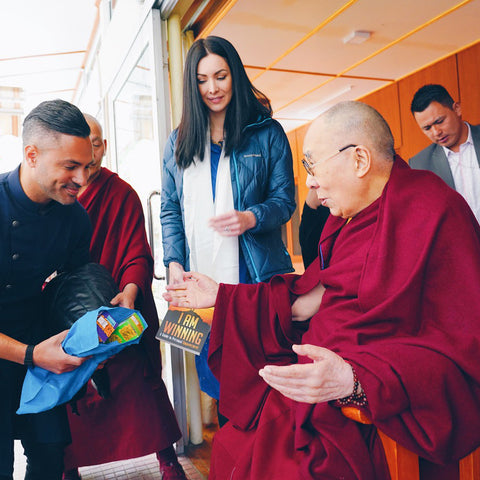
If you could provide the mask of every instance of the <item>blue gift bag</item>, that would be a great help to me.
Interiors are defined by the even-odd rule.
[[[113,342],[109,343],[99,343],[96,320],[99,312],[108,310],[110,315],[120,324],[134,313],[141,315],[138,311],[121,307],[108,307],[104,306],[86,313],[73,324],[62,344],[64,351],[71,355],[82,357],[92,356],[73,371],[57,374],[51,372],[37,366],[29,367],[24,381],[21,395],[20,406],[16,413],[21,414],[36,413],[48,410],[58,405],[68,402],[90,378],[99,364],[122,350],[129,345],[139,343],[141,336],[124,343]]]

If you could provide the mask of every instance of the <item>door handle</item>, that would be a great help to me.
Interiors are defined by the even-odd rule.
[[[153,197],[157,195],[160,196],[162,191],[155,191],[157,190],[151,192],[147,200],[147,211],[148,233],[149,241],[151,249],[152,256],[154,260],[154,278],[158,280],[165,280],[165,276],[161,275],[161,276],[157,275],[155,271],[155,248],[154,244],[155,244],[153,228],[152,200]]]

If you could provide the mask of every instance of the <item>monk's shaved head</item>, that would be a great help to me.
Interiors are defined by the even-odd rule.
[[[303,147],[308,175],[307,186],[314,189],[321,204],[329,208],[331,215],[351,218],[379,198],[390,175],[395,155],[393,137],[388,125],[380,114],[373,108],[363,103],[351,101],[338,103],[320,116],[312,123],[305,137]]]
[[[90,138],[93,149],[93,160],[90,171],[89,183],[92,183],[100,174],[103,160],[107,147],[107,143],[103,136],[103,130],[101,125],[95,117],[87,113],[84,113],[85,120],[90,128]]]
[[[395,154],[393,137],[390,128],[384,119],[375,109],[364,103],[353,101],[341,102],[332,107],[320,116],[312,123],[309,134],[317,137],[317,141],[328,141],[339,148],[347,144],[364,145],[375,151],[376,155],[385,160],[393,160]]]
[[[91,129],[92,124],[96,126],[103,139],[103,131],[102,127],[98,121],[95,117],[87,113],[83,113],[84,116],[86,120],[90,127]]]

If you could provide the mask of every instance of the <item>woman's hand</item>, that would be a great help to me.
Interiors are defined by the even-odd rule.
[[[185,272],[183,267],[180,263],[176,262],[170,262],[169,267],[169,284],[172,284],[179,283],[183,282],[183,276]]]
[[[234,210],[223,214],[219,215],[210,219],[209,226],[222,236],[240,236],[246,231],[255,227],[256,225],[256,218],[253,212],[249,211],[238,211]]]
[[[184,275],[184,281],[174,284],[169,284],[166,288],[167,292],[163,294],[163,298],[175,306],[187,308],[207,308],[214,307],[219,287],[219,284],[209,277],[205,275],[194,272],[186,272]]]

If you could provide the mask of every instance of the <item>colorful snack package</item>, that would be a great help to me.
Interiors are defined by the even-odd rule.
[[[142,334],[146,327],[146,325],[142,318],[135,311],[133,314],[129,316],[126,320],[122,321],[116,328],[114,332],[108,337],[107,343],[115,341],[119,343],[124,343],[134,339],[138,337]]]
[[[98,338],[100,343],[106,343],[108,339],[113,333],[118,324],[116,320],[106,311],[100,311],[96,321],[97,327]]]

